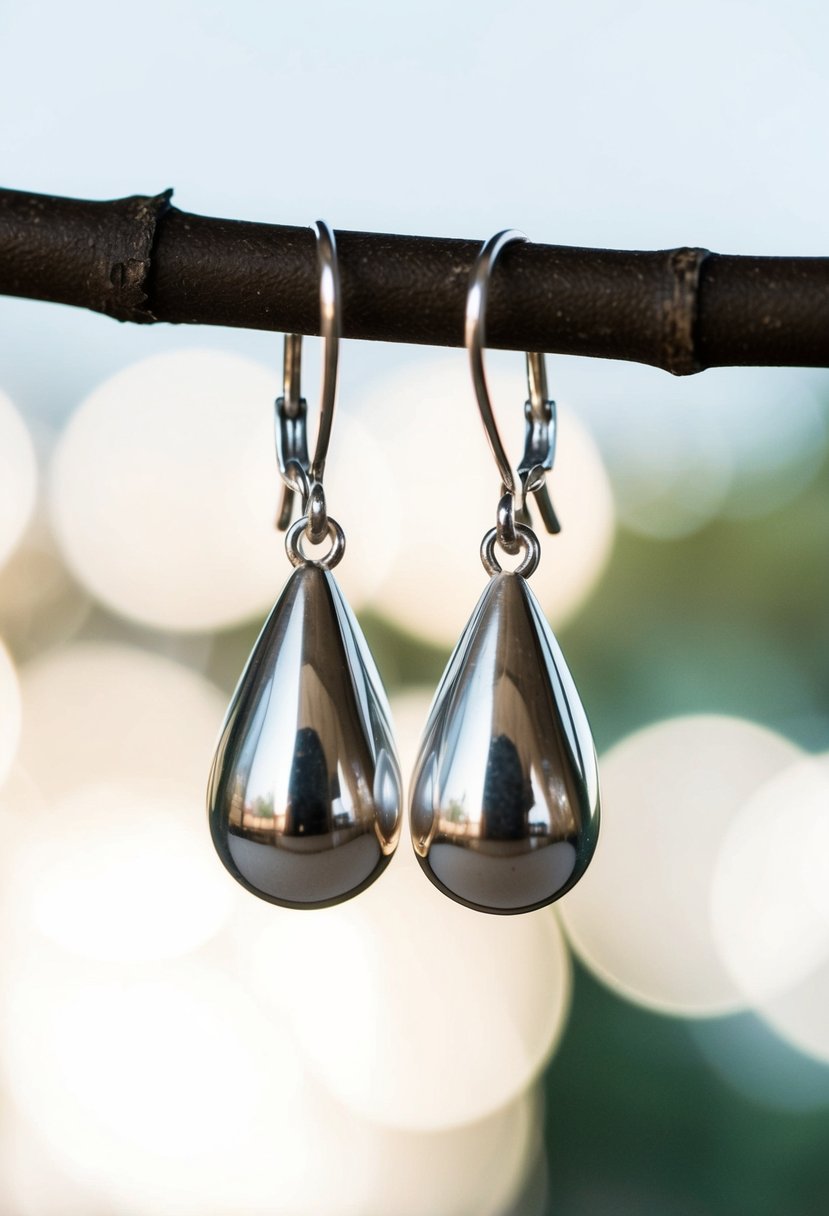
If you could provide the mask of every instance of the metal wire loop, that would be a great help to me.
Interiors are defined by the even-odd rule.
[[[328,532],[329,519],[326,509],[325,496],[322,484],[318,480],[311,483],[309,494],[303,502],[303,512],[308,521],[304,532],[312,544],[320,544],[325,538]]]
[[[541,553],[540,543],[532,529],[522,524],[515,524],[518,541],[518,549],[525,549],[525,556],[513,572],[527,579],[533,574],[539,564]],[[482,541],[480,552],[481,559],[487,573],[492,576],[502,573],[502,567],[495,555],[495,546],[498,541],[497,527],[487,531]]]
[[[495,234],[482,246],[472,270],[467,295],[465,319],[465,344],[468,351],[474,388],[486,435],[500,475],[504,494],[510,494],[519,499],[518,518],[529,524],[526,498],[530,492],[536,496],[542,518],[548,531],[555,532],[560,528],[547,491],[545,477],[554,460],[556,421],[555,403],[548,399],[545,360],[542,352],[526,352],[528,399],[525,406],[525,450],[515,476],[497,427],[485,376],[484,353],[486,342],[486,311],[489,283],[494,265],[503,250],[511,244],[528,240],[522,232],[509,229]]]
[[[503,550],[513,556],[519,552],[521,544],[516,528],[516,519],[514,495],[506,492],[499,501],[497,514],[496,531],[498,542]]]
[[[300,465],[309,483],[322,482],[330,440],[336,394],[339,345],[342,327],[340,280],[334,233],[323,220],[317,220],[313,226],[316,234],[320,282],[320,331],[323,341],[323,365],[318,426],[313,458],[309,459],[307,428],[307,405],[300,392],[302,335],[286,333],[284,341],[283,370],[283,395],[275,401],[275,437],[278,467],[284,484],[283,493],[277,519],[277,528],[287,530],[292,513],[293,495],[297,489],[295,472],[289,467],[294,463]]]
[[[297,567],[310,563],[330,570],[339,563],[345,551],[345,535],[339,523],[330,516],[327,520],[326,532],[331,541],[331,547],[321,557],[310,557],[304,553],[302,546],[303,538],[308,536],[309,517],[302,516],[293,523],[287,531],[285,543],[288,557],[292,565]]]
[[[311,484],[307,470],[297,459],[292,458],[286,462],[283,476],[286,488],[292,493],[298,493],[304,510],[311,491]]]

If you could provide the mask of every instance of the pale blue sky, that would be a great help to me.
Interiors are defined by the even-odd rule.
[[[0,94],[4,119],[0,153],[4,179],[31,189],[103,197],[176,185],[181,207],[299,224],[326,206],[339,226],[480,236],[507,221],[561,243],[650,247],[688,243],[745,252],[816,252],[823,240],[827,198],[825,123],[829,109],[829,9],[813,0],[718,0],[665,4],[664,0],[559,2],[397,3],[200,3],[178,0],[140,10],[108,2],[40,3],[7,0],[1,17]]]

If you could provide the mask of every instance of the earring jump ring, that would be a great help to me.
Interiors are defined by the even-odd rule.
[[[331,545],[328,551],[320,557],[310,557],[303,552],[302,541],[307,532],[310,517],[302,516],[293,523],[286,533],[285,543],[287,555],[292,565],[298,567],[308,564],[316,565],[328,570],[334,568],[344,556],[346,542],[343,530],[337,521],[331,517],[327,517],[327,534],[331,541]]]
[[[520,547],[526,551],[522,560],[512,573],[527,579],[534,573],[540,561],[541,551],[540,543],[532,529],[522,524],[515,524],[517,539],[516,553]],[[492,576],[502,573],[503,569],[495,554],[495,545],[499,540],[497,527],[493,527],[487,532],[482,541],[480,551],[481,560],[487,573]]]

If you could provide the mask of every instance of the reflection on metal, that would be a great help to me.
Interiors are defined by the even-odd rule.
[[[556,900],[579,880],[594,853],[599,828],[599,793],[596,755],[587,719],[557,643],[529,586],[521,575],[502,572],[490,580],[450,660],[434,700],[413,776],[411,804],[412,839],[421,867],[445,895],[480,911],[504,914],[526,912]]]
[[[548,533],[558,533],[561,527],[551,501],[545,475],[552,469],[555,455],[557,420],[556,404],[548,396],[545,356],[542,352],[526,352],[528,398],[525,404],[525,445],[516,480],[497,427],[488,390],[484,365],[487,302],[491,275],[496,261],[508,245],[528,240],[524,234],[514,229],[499,231],[483,244],[472,270],[467,293],[465,317],[465,344],[469,357],[473,385],[486,435],[501,477],[503,494],[509,498],[510,512],[520,484],[520,495],[516,521],[526,526],[531,524],[526,496],[533,493]],[[499,527],[499,540],[508,553],[516,552],[510,526],[506,533]]]
[[[225,866],[243,886],[265,900],[290,907],[323,907],[351,897],[371,883],[387,865],[396,847],[400,827],[401,781],[391,733],[389,711],[379,677],[359,627],[329,570],[310,562],[295,570],[262,630],[235,693],[222,730],[209,781],[208,805],[213,841]]]
[[[307,501],[313,485],[317,483],[321,497],[323,476],[330,439],[336,394],[339,348],[342,326],[340,281],[335,236],[324,220],[317,220],[313,226],[316,232],[319,276],[320,334],[323,339],[323,363],[320,408],[313,460],[309,463],[307,433],[307,404],[300,391],[302,334],[286,333],[284,339],[283,374],[284,393],[275,403],[275,435],[277,462],[284,485],[282,499],[277,517],[277,528],[286,531],[291,521],[294,493],[298,491],[303,499],[303,513],[310,516],[307,526],[309,538],[317,544],[324,538],[326,522],[323,498],[318,515],[307,509]]]

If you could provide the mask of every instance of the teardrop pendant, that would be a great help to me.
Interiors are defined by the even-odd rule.
[[[311,561],[296,568],[260,633],[229,707],[211,770],[207,797],[212,838],[224,865],[243,886],[265,900],[288,907],[324,907],[352,897],[376,879],[392,857],[400,830],[401,779],[390,727],[390,716],[380,680],[359,626],[330,571]]]
[[[449,662],[433,702],[414,772],[411,801],[412,840],[419,862],[431,881],[450,897],[476,910],[501,914],[527,912],[555,901],[575,884],[586,869],[597,843],[600,810],[596,753],[587,719],[557,642],[524,576],[502,571],[492,576]]]

